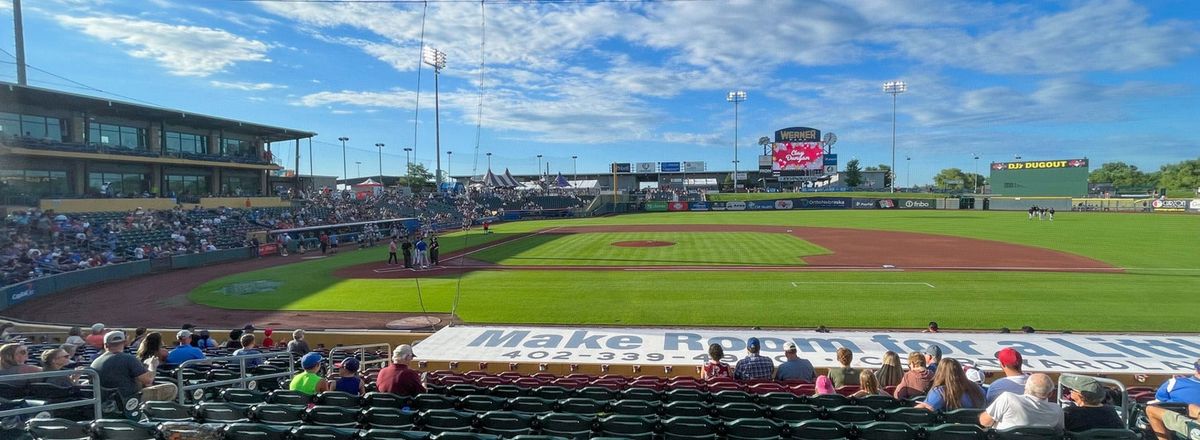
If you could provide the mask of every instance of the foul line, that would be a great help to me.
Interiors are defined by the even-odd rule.
[[[446,259],[446,261],[451,261],[455,259],[460,259],[475,253],[490,249],[496,247],[513,243],[523,239],[551,232],[563,227],[558,227],[542,230],[532,234],[527,235],[510,240],[506,240],[470,251],[452,256]],[[374,269],[373,272],[378,273],[385,273],[412,270],[408,268],[385,268],[383,269]],[[446,267],[438,265],[433,267]]]
[[[794,281],[790,283],[793,287],[800,287],[799,284],[827,284],[850,285],[922,285],[935,290],[937,287],[929,283],[921,282],[847,282],[825,281],[812,281],[796,282]]]

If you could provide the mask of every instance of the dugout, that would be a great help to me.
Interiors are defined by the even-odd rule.
[[[989,180],[992,194],[1015,197],[1035,196],[1085,197],[1088,193],[1088,159],[1076,159],[1014,162],[995,162],[991,164]]]

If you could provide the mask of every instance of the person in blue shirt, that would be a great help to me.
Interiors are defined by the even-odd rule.
[[[256,338],[254,334],[250,333],[245,333],[241,336],[240,341],[242,348],[238,349],[233,352],[233,356],[252,355],[261,354],[261,351],[256,348]],[[245,360],[245,365],[247,369],[259,366],[263,363],[263,358],[254,358]]]
[[[922,408],[935,412],[964,408],[984,408],[986,403],[985,393],[981,387],[968,379],[960,363],[952,358],[942,358],[934,376],[933,386],[924,401],[917,404],[916,408]]]
[[[1200,404],[1200,360],[1197,360],[1194,364],[1195,373],[1191,376],[1184,376],[1174,377],[1165,382],[1160,386],[1155,395],[1155,399],[1157,403],[1166,403],[1170,402],[1175,403]]]
[[[188,360],[201,359],[206,359],[204,354],[199,348],[191,346],[191,341],[192,335],[190,331],[186,330],[180,330],[177,334],[178,346],[169,352],[166,361],[169,364],[180,364]]]

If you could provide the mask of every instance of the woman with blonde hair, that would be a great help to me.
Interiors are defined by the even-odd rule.
[[[891,386],[895,386],[899,384],[903,378],[904,372],[899,356],[894,351],[887,351],[883,357],[881,365],[875,376],[880,388],[885,388]]]
[[[62,370],[71,360],[71,355],[65,350],[61,348],[44,350],[39,357],[44,372],[57,371]],[[74,386],[78,375],[60,376],[45,378],[44,381],[51,384],[62,387],[69,387]]]
[[[854,393],[851,397],[863,397],[873,395],[887,396],[892,397],[880,385],[876,377],[876,373],[869,369],[863,369],[860,375],[859,380],[860,390]]]
[[[10,343],[0,346],[0,376],[40,372],[41,368],[30,365],[25,365],[29,357],[28,348],[19,343]],[[30,381],[9,381],[8,384],[19,387],[27,387]]]
[[[984,408],[986,403],[984,391],[979,385],[969,380],[959,362],[952,358],[943,358],[939,363],[934,376],[933,386],[924,402],[917,403],[916,407],[935,412],[951,410],[962,408]]]

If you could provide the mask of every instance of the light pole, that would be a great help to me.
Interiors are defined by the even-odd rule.
[[[911,158],[910,156],[906,156],[905,161],[906,159],[907,168],[906,185],[910,188],[912,187],[911,182]]]
[[[356,161],[356,178],[362,177],[361,176],[361,166],[362,162],[360,161]]]
[[[541,160],[544,156],[541,154],[536,155],[536,156],[538,160],[537,173],[537,175],[541,176],[541,168],[542,170]]]
[[[434,68],[435,74],[435,152],[436,164],[435,179],[440,183],[441,174],[440,149],[440,109],[439,84],[440,70],[444,69],[446,65],[446,54],[443,52],[431,47],[425,47],[423,53],[423,59],[424,63]]]
[[[347,163],[346,150],[346,143],[350,138],[343,136],[338,138],[339,141],[341,141],[343,149],[343,178],[348,179]]]
[[[492,154],[491,152],[487,152],[486,155],[487,156],[488,170],[491,171],[491,158]]]
[[[734,145],[734,158],[733,162],[734,166],[733,181],[733,192],[737,193],[738,179],[738,114],[739,104],[747,99],[747,93],[742,90],[728,92],[726,98],[728,102],[732,102],[735,107],[735,122]]]
[[[382,169],[382,150],[385,145],[384,143],[376,143],[375,145],[379,150],[379,176],[380,178],[379,183],[384,186],[384,177]]]
[[[577,186],[578,182],[577,163],[578,156],[573,154],[572,158],[573,162],[573,186]]]
[[[891,81],[883,83],[883,92],[893,95],[893,106],[892,155],[891,170],[888,171],[893,176],[891,184],[891,192],[895,192],[894,186],[895,162],[896,132],[896,107],[897,95],[907,91],[907,86],[905,82],[901,81]]]
[[[410,154],[413,150],[413,148],[403,148],[406,154],[406,171],[405,175],[407,176],[410,175],[411,162],[410,155]]]
[[[446,175],[447,179],[449,182],[453,182],[453,178],[450,175],[450,165],[451,161],[452,151],[447,151]]]
[[[974,162],[973,187],[974,187],[973,194],[979,194],[978,177],[979,177],[978,170],[978,161],[980,157],[978,153],[974,153],[973,155],[975,163]]]

